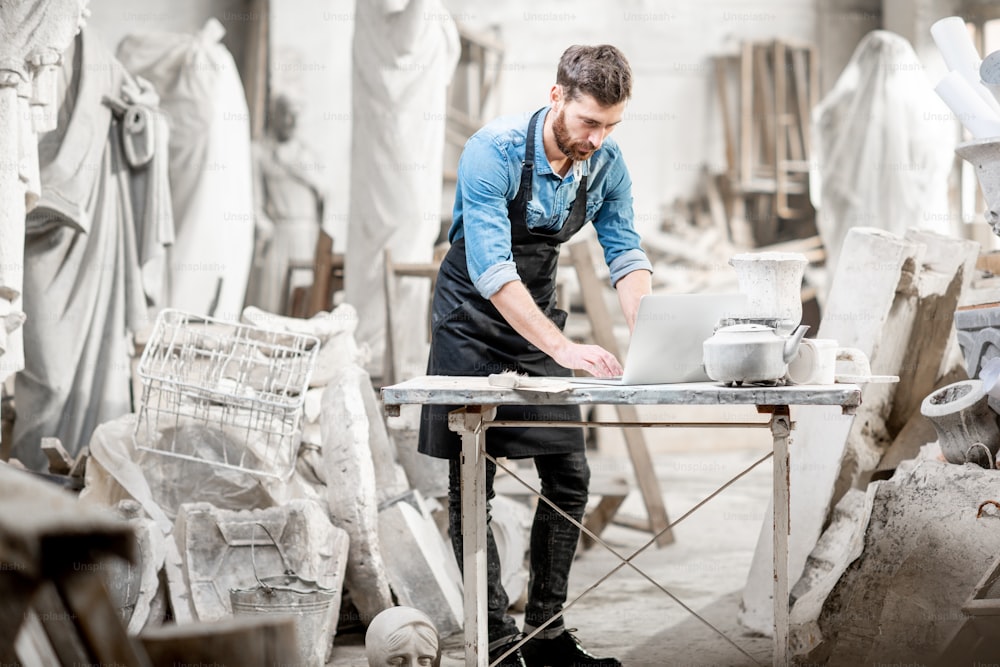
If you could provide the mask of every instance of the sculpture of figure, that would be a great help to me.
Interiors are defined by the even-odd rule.
[[[170,249],[168,306],[196,314],[238,321],[244,303],[253,252],[252,174],[249,114],[244,89],[233,57],[221,41],[226,31],[218,20],[211,17],[197,34],[151,31],[127,35],[118,45],[117,56],[131,73],[153,83],[160,96],[162,110],[170,116],[169,170],[171,198],[176,226],[176,238]]]
[[[439,665],[440,659],[439,640],[436,627],[425,613],[412,607],[396,606],[384,610],[375,616],[368,626],[365,638],[365,648],[369,667],[427,667]]]
[[[156,304],[154,271],[165,265],[165,245],[172,241],[173,224],[165,164],[166,121],[155,111],[158,100],[148,85],[131,77],[103,44],[84,29],[64,53],[57,86],[59,116],[57,128],[40,136],[38,147],[42,194],[35,209],[27,216],[24,252],[25,369],[15,377],[15,397],[19,412],[14,425],[14,455],[31,468],[42,469],[47,462],[39,447],[41,437],[58,437],[72,455],[86,445],[95,426],[131,411],[130,348],[127,333],[149,325],[148,307]]]
[[[878,227],[901,236],[910,226],[956,236],[958,231],[948,211],[948,173],[954,160],[955,128],[951,113],[934,92],[916,53],[906,39],[889,31],[878,30],[868,33],[859,43],[850,60],[833,87],[813,111],[813,170],[810,176],[810,193],[817,212],[817,227],[825,247],[827,274],[832,281],[844,239],[852,226]]]
[[[24,367],[22,325],[25,319],[22,304],[25,214],[35,206],[41,193],[37,151],[37,133],[54,129],[56,120],[55,77],[63,53],[90,13],[83,0],[26,0],[0,4],[0,153],[6,165],[0,169],[0,315],[0,384]]]
[[[374,0],[357,3],[353,44],[352,139],[350,202],[345,258],[345,300],[359,310],[358,341],[372,346],[368,373],[381,376],[386,338],[386,302],[384,290],[384,251],[388,249],[395,263],[431,263],[434,245],[441,231],[441,199],[447,88],[459,57],[458,29],[440,0]],[[392,314],[394,326],[407,333],[395,351],[403,370],[422,369],[425,360],[429,281],[410,278],[399,281],[398,310]]]
[[[312,176],[318,162],[309,156],[307,148],[294,136],[299,112],[298,103],[286,94],[279,94],[273,100],[268,120],[269,137],[254,145],[254,203],[257,240],[254,263],[246,298],[247,304],[274,313],[288,313],[287,298],[294,283],[294,267],[312,267],[318,237],[323,218],[324,198],[322,189]]]

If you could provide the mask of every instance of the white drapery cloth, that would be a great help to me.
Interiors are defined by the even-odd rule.
[[[67,91],[56,130],[41,136],[39,143],[41,198],[26,220],[24,291],[25,321],[25,369],[14,379],[18,413],[14,428],[14,455],[31,468],[44,469],[47,460],[39,448],[41,437],[58,437],[72,455],[88,442],[95,426],[131,411],[129,332],[148,325],[147,307],[156,304],[156,294],[144,287],[143,275],[163,266],[164,248],[173,235],[163,150],[137,168],[129,159],[137,145],[151,146],[166,128],[149,115],[149,134],[131,133],[110,104],[146,97],[153,105],[156,98],[131,78],[100,40],[84,31],[64,57],[61,87]]]
[[[442,169],[446,107],[446,91],[459,57],[458,29],[439,0],[375,0],[357,3],[353,47],[353,122],[350,199],[345,260],[345,299],[359,311],[358,341],[371,345],[370,374],[382,375],[386,335],[386,304],[384,288],[384,251],[388,248],[394,262],[429,263],[441,226]],[[393,326],[406,333],[396,338],[402,344],[396,354],[405,370],[425,366],[429,290],[428,280],[404,279],[399,282],[399,309],[392,313]]]
[[[852,226],[878,227],[902,236],[910,226],[957,236],[957,221],[948,216],[947,177],[952,164],[957,128],[951,114],[935,93],[912,46],[902,36],[879,30],[864,36],[835,85],[813,112],[813,146],[814,159],[809,188],[817,211],[817,226],[826,250],[828,275],[833,275],[844,239]]]
[[[152,82],[161,97],[161,106],[170,121],[170,178],[176,233],[169,261],[169,305],[183,311],[237,321],[242,310],[252,258],[254,240],[250,122],[244,91],[234,59],[220,40],[226,32],[219,22],[211,18],[197,35],[154,32],[129,35],[120,42],[117,55],[128,70]]]

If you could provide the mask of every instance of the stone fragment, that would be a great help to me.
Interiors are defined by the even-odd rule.
[[[453,576],[454,568],[448,569],[445,563],[454,562],[454,557],[446,546],[436,525],[425,508],[419,492],[410,492],[379,511],[379,538],[382,545],[388,576],[393,590],[400,604],[416,608],[427,614],[433,621],[442,637],[462,630],[463,602],[460,583]]]
[[[364,393],[358,389],[369,382],[367,372],[355,365],[344,366],[327,388],[323,397],[321,422],[323,459],[330,517],[333,523],[348,532],[350,543],[345,584],[364,622],[369,622],[377,613],[394,605],[379,540],[376,471],[369,442],[371,434]]]

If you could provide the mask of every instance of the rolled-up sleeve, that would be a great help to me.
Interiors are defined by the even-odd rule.
[[[593,221],[597,236],[604,252],[604,257],[610,271],[610,279],[613,286],[628,273],[642,269],[652,272],[652,266],[641,245],[641,239],[634,226],[633,202],[631,192],[631,180],[623,161],[619,159],[615,165],[613,173],[609,175],[609,186],[604,200]]]
[[[487,300],[507,283],[520,280],[512,254],[510,225],[507,208],[507,194],[512,186],[509,162],[505,153],[489,136],[476,134],[467,142],[459,163],[457,192],[460,202],[459,210],[462,221],[462,232],[465,238],[467,264],[470,277],[476,289]]]

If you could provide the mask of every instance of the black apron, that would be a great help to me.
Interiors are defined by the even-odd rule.
[[[488,299],[481,296],[469,278],[464,237],[452,244],[440,268],[433,297],[431,345],[427,371],[429,375],[482,376],[509,371],[535,376],[570,376],[572,371],[561,366],[515,331]],[[527,206],[532,197],[535,126],[543,109],[536,112],[529,121],[520,183],[516,198],[508,204],[513,258],[519,275],[541,311],[562,330],[568,313],[555,307],[557,265],[560,246],[586,224],[587,176],[581,179],[569,216],[562,228],[552,233],[530,230],[526,223]],[[578,428],[534,427],[489,428],[486,433],[486,449],[491,455],[519,458],[584,450],[583,430]],[[461,405],[425,405],[422,409],[418,450],[422,453],[441,458],[458,458],[461,450],[461,436],[448,429],[447,414]],[[581,415],[579,406],[499,406],[496,418],[502,420],[535,421],[580,421]]]

